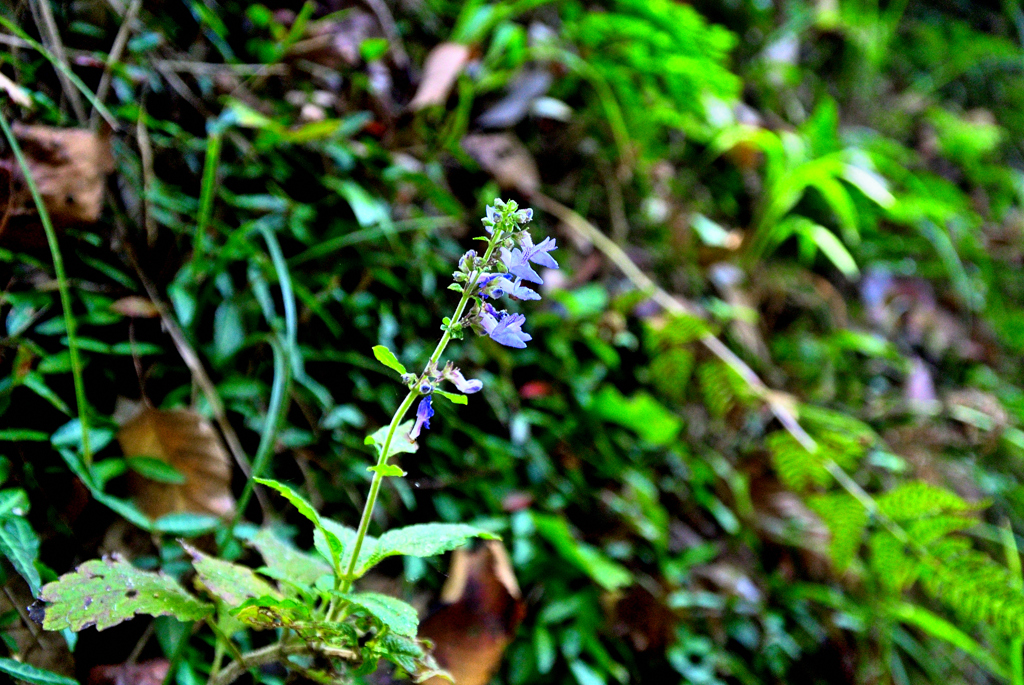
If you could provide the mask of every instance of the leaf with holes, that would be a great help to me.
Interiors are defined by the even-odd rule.
[[[48,630],[60,630],[67,628],[76,631],[92,625],[101,630],[111,627],[138,614],[157,616],[171,616],[182,621],[191,621],[203,618],[212,612],[213,606],[190,595],[173,579],[162,574],[137,569],[117,554],[107,558],[87,561],[74,571],[43,587],[39,598],[48,604],[44,610],[43,627]]]
[[[183,541],[182,546],[193,557],[193,565],[197,572],[199,581],[208,592],[223,600],[230,605],[239,606],[248,599],[266,596],[280,598],[280,594],[268,583],[260,578],[249,568],[206,555]]]

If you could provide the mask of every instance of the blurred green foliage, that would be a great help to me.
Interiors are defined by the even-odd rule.
[[[396,29],[414,66],[442,41],[469,43],[474,51],[445,104],[407,113],[416,73],[400,65],[383,29],[361,34],[344,23],[371,14],[356,6],[334,12],[197,0],[142,13],[112,77],[108,106],[124,129],[113,138],[117,170],[102,223],[61,235],[84,370],[92,464],[84,456],[64,321],[47,250],[4,246],[0,375],[0,544],[5,572],[36,587],[95,554],[108,525],[121,517],[152,532],[154,542],[134,563],[180,576],[187,566],[168,526],[152,523],[130,504],[112,416],[118,395],[214,412],[157,319],[127,317],[110,306],[153,285],[201,358],[247,454],[272,456],[267,476],[304,485],[334,520],[354,522],[369,475],[365,437],[385,423],[399,395],[370,350],[383,343],[408,365],[422,363],[448,301],[442,285],[477,230],[476,218],[502,189],[459,144],[481,113],[505,96],[528,70],[551,75],[546,104],[502,128],[519,136],[540,167],[543,191],[612,233],[652,278],[706,311],[708,322],[660,313],[565,232],[559,238],[565,279],[531,320],[534,342],[515,357],[487,340],[455,343],[452,354],[486,386],[473,411],[438,402],[436,425],[382,496],[381,528],[435,520],[471,523],[503,535],[530,606],[497,679],[503,683],[723,682],[1024,682],[1019,532],[1024,530],[1024,283],[1023,14],[1015,3],[838,0],[809,2],[450,2],[435,0],[394,6]],[[0,52],[0,69],[29,91],[33,112],[4,104],[8,116],[54,125],[76,124],[53,68],[33,51]],[[707,332],[717,334],[789,404],[820,451],[810,455],[741,376],[700,344]],[[120,24],[109,11],[56,5],[66,45],[103,60]],[[213,657],[208,632],[185,644],[170,623],[157,622],[161,649],[179,659],[178,683],[200,682]],[[388,569],[411,586],[438,588],[445,567],[435,558]],[[357,45],[352,59],[315,53],[314,28]],[[3,9],[1,15],[39,36],[30,13]],[[84,513],[68,509],[80,483],[91,493]],[[737,265],[741,279],[715,280],[715,265]],[[288,396],[278,420],[271,402],[274,387]],[[74,67],[94,89],[100,73]],[[538,212],[538,223],[557,234],[557,222]],[[174,71],[174,59],[207,66]],[[284,530],[295,533],[298,521],[285,512]]]

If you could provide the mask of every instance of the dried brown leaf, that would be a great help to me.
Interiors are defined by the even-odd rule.
[[[434,654],[440,666],[448,671],[459,685],[486,685],[499,665],[504,652],[525,614],[525,605],[507,553],[499,541],[486,541],[474,551],[456,550],[453,554],[448,580],[442,591],[441,600],[446,605],[422,621],[419,636],[431,639],[436,645]],[[430,685],[440,685],[447,680],[435,677],[427,681]]]
[[[49,213],[56,223],[65,224],[97,221],[101,213],[106,176],[114,170],[114,161],[110,147],[109,130],[98,134],[82,129],[66,129],[38,126],[26,126],[15,122],[14,133],[26,156],[29,168]],[[17,207],[31,207],[31,196],[15,164],[16,184],[13,204]]]
[[[170,513],[189,512],[227,516],[234,511],[234,499],[230,489],[231,469],[229,457],[212,425],[202,416],[187,410],[162,410],[147,408],[120,429],[117,438],[126,457],[141,456],[155,458],[171,465],[185,476],[185,482],[179,485],[158,482],[132,475],[130,486],[140,509],[154,519]]]
[[[459,75],[470,59],[471,51],[468,46],[455,43],[442,43],[432,49],[426,58],[421,79],[416,94],[408,106],[410,110],[417,111],[426,107],[445,103]]]
[[[487,171],[492,175],[502,188],[513,188],[526,195],[531,195],[540,189],[540,174],[534,158],[517,137],[510,133],[470,134],[462,140],[462,147]]]

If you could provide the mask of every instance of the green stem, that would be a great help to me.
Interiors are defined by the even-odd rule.
[[[0,126],[14,154],[37,209],[47,240],[52,259],[65,321],[78,415],[82,434],[82,452],[83,460],[87,468],[91,468],[92,454],[90,447],[86,400],[83,377],[83,369],[78,350],[75,320],[73,316],[69,285],[55,230],[37,185],[22,151],[5,116],[0,110]]]
[[[372,516],[373,511],[383,478],[381,468],[375,470],[361,517],[354,544],[346,570],[341,581],[340,592],[348,592],[351,588],[358,559]],[[429,359],[424,371],[426,373],[435,368],[452,337],[451,328],[460,321],[475,289],[480,274],[478,270],[467,282],[455,311],[439,342]],[[407,412],[420,394],[415,387],[406,396],[393,416],[377,462],[378,468],[387,465],[391,443],[399,425]],[[500,225],[495,227],[482,260],[487,264],[503,233]],[[333,620],[334,605],[328,611],[329,620]]]

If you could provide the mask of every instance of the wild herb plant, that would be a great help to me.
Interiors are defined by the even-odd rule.
[[[276,661],[308,676],[338,682],[376,671],[380,658],[394,663],[403,673],[419,681],[440,673],[427,644],[417,638],[417,610],[398,598],[374,592],[357,592],[353,585],[378,563],[391,556],[427,557],[449,551],[474,538],[496,538],[493,534],[465,524],[427,523],[386,531],[379,538],[368,535],[374,509],[384,478],[407,475],[391,458],[418,450],[417,441],[434,416],[433,402],[436,395],[455,404],[467,404],[466,395],[481,391],[483,382],[466,378],[451,361],[441,362],[449,342],[471,331],[511,348],[524,348],[533,337],[523,329],[525,315],[497,309],[493,303],[505,296],[520,301],[541,299],[538,293],[523,283],[543,283],[534,267],[559,268],[550,254],[556,243],[551,237],[535,244],[526,228],[533,211],[499,199],[486,210],[482,254],[470,249],[460,258],[450,289],[462,294],[452,316],[443,318],[441,337],[421,372],[410,374],[385,345],[373,347],[375,359],[398,374],[407,393],[388,424],[365,439],[378,453],[369,491],[356,529],[321,516],[300,493],[285,483],[256,477],[254,481],[280,493],[313,525],[314,552],[300,551],[267,529],[241,534],[262,556],[266,565],[255,570],[181,543],[190,556],[201,595],[193,595],[167,574],[141,570],[117,555],[89,561],[42,588],[34,610],[47,630],[106,629],[138,614],[173,617],[181,621],[205,620],[217,637],[209,683],[225,685],[249,668]],[[242,655],[230,636],[242,628],[277,631],[276,642]],[[224,668],[221,662],[226,653],[234,660]],[[416,403],[415,419],[404,420]]]

